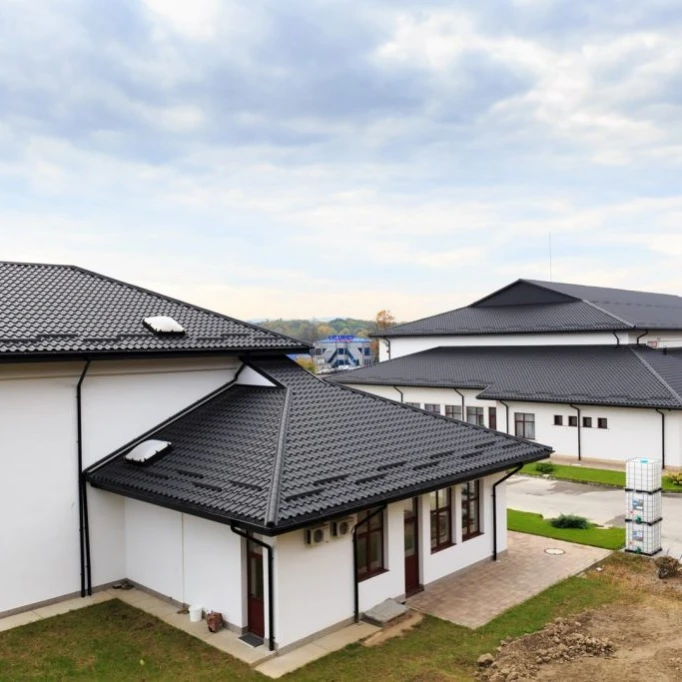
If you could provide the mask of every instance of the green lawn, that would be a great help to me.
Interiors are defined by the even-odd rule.
[[[172,680],[176,682],[193,680],[266,681],[265,677],[215,649],[118,600],[114,600],[0,633],[0,680],[15,682],[19,680]],[[411,632],[377,647],[367,648],[354,644],[285,677],[292,682],[350,682],[355,680],[390,682],[461,680],[473,679],[476,658],[483,653],[494,650],[501,640],[538,630],[551,619],[628,597],[628,587],[615,579],[616,571],[607,570],[601,573],[589,572],[586,577],[568,579],[503,614],[484,627],[473,631],[429,616]],[[616,569],[619,563],[635,566],[640,557],[616,555],[608,560]]]
[[[625,488],[625,472],[580,466],[553,464],[554,470],[548,476],[554,479],[576,482],[597,484],[605,486],[621,488]],[[674,484],[668,476],[663,476],[662,487],[665,492],[673,492],[682,493],[682,486]],[[532,476],[543,476],[548,475],[536,470],[534,462],[523,466],[519,473]]]
[[[587,529],[555,528],[549,521],[539,514],[511,509],[507,510],[508,527],[509,530],[538,535],[571,542],[614,550],[622,548],[625,544],[625,528],[603,528],[593,524]]]

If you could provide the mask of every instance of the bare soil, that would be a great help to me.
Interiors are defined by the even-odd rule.
[[[622,601],[566,619],[556,619],[540,631],[502,644],[480,667],[478,678],[487,682],[511,682],[515,680],[569,680],[573,682],[633,682],[645,679],[660,682],[682,680],[682,578],[678,577],[663,581],[658,578],[652,561],[647,569],[640,572],[624,572],[613,577],[625,584],[627,597]]]

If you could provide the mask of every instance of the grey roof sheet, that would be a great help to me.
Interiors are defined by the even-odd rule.
[[[73,266],[0,262],[0,356],[23,355],[55,356],[59,355],[149,352],[284,350],[307,348],[305,343],[220,314]],[[158,335],[144,326],[143,318],[157,315],[171,316],[187,330],[184,335]]]
[[[159,428],[152,436],[173,443],[169,453],[143,467],[125,461],[125,450],[89,471],[88,479],[92,484],[115,492],[224,521],[234,520],[270,533],[280,532],[298,524],[335,515],[426,489],[504,469],[516,463],[544,458],[551,450],[544,446],[439,416],[320,380],[286,358],[253,360],[251,364],[278,383],[274,388],[234,385],[177,420]]]
[[[442,347],[402,357],[365,368],[334,375],[329,380],[352,385],[384,385],[471,388],[481,389],[480,398],[627,406],[682,408],[682,358],[645,347],[613,346],[490,346],[486,347]]]
[[[507,287],[466,307],[396,326],[380,335],[390,337],[433,335],[454,335],[549,332],[563,331],[568,332],[585,331],[641,329],[682,329],[682,297],[672,295],[530,280],[518,280]],[[534,297],[542,300],[541,291],[557,292],[547,297],[547,302],[534,303],[534,298],[529,292],[534,288],[540,295]]]

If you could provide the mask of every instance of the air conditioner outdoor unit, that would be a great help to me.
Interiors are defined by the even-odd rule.
[[[336,538],[343,537],[349,535],[351,532],[355,523],[355,517],[351,516],[336,520],[331,522],[331,535]]]
[[[304,534],[304,538],[306,546],[314,546],[329,542],[329,526],[326,524],[320,524],[315,526],[305,529]]]

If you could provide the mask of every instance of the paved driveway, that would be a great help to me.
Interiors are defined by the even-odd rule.
[[[623,527],[626,507],[625,496],[623,490],[546,479],[537,477],[515,476],[507,482],[507,504],[509,508],[539,513],[548,518],[564,513],[578,514],[586,517],[597,524]],[[679,557],[682,553],[682,495],[669,494],[663,496],[663,513],[662,544],[664,552],[669,550],[671,554]]]
[[[478,628],[510,608],[545,590],[552,585],[587,568],[610,554],[607,550],[569,543],[532,535],[509,532],[509,551],[496,562],[491,561],[445,577],[428,585],[424,591],[408,599],[407,603],[410,607],[471,628]],[[563,550],[558,554],[549,554],[544,551],[549,548]]]

